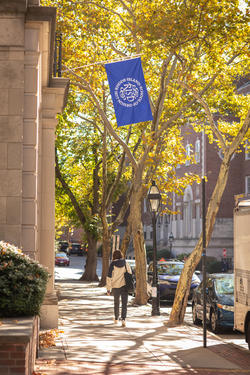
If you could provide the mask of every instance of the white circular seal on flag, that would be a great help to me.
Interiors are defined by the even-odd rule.
[[[129,78],[129,77],[121,80],[116,84],[115,89],[115,97],[120,105],[124,106],[125,107],[131,107],[136,106],[140,103],[143,98],[144,93],[143,88],[140,82],[134,78]]]

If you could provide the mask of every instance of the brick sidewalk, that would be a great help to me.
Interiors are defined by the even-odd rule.
[[[134,363],[113,364],[109,363],[97,362],[68,361],[38,360],[36,364],[36,375],[103,375],[165,375],[209,375],[250,374],[250,369],[216,369],[194,368],[183,368],[177,365],[178,364],[164,365],[157,364],[151,365],[147,364],[143,365],[139,365]]]
[[[207,348],[202,347],[202,328],[187,324],[179,326],[166,328],[162,322],[168,317],[163,315],[157,319],[151,317],[151,306],[134,307],[129,304],[127,325],[125,329],[112,323],[113,313],[113,298],[105,296],[105,290],[97,287],[93,284],[73,283],[63,284],[59,304],[60,328],[64,332],[58,340],[56,347],[41,352],[36,364],[34,375],[145,375],[201,375],[250,374],[250,352],[236,345],[226,343],[208,331],[207,338]]]

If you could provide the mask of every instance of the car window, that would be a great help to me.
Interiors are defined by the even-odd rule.
[[[126,261],[130,266],[133,271],[135,268],[135,262],[133,261],[126,260]]]
[[[215,282],[215,287],[218,294],[233,294],[234,292],[234,283],[233,278],[222,278],[220,279],[216,279]]]
[[[184,264],[174,264],[168,263],[170,264],[159,264],[158,267],[158,274],[162,275],[165,274],[173,276],[174,275],[180,275],[184,266]]]
[[[66,254],[64,253],[58,253],[57,252],[56,257],[66,257]]]

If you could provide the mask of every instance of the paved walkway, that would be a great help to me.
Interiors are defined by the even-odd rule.
[[[104,288],[98,288],[96,283],[83,283],[75,281],[56,283],[59,291],[59,329],[64,331],[57,340],[55,347],[39,350],[39,357],[36,363],[36,373],[44,375],[71,375],[75,374],[108,375],[122,374],[151,375],[159,374],[178,375],[201,375],[250,374],[250,352],[235,345],[224,343],[211,333],[207,331],[207,348],[203,348],[203,332],[202,327],[196,327],[186,324],[171,328],[165,328],[163,321],[168,319],[166,314],[156,317],[151,317],[151,305],[137,307],[133,307],[130,300],[128,310],[127,327],[115,326],[113,322],[113,297],[106,296]]]

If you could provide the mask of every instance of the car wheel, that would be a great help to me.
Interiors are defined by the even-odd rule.
[[[196,306],[193,302],[192,307],[192,316],[193,322],[196,326],[197,325],[201,324],[201,320],[197,317],[197,311]]]
[[[212,332],[217,333],[219,330],[217,316],[214,310],[211,310],[210,315],[210,325]]]

